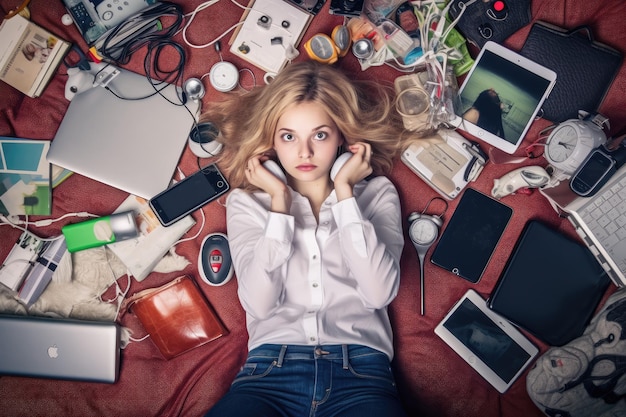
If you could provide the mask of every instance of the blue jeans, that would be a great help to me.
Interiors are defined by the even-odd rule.
[[[265,344],[250,351],[246,362],[236,377],[228,393],[207,413],[206,417],[406,417],[399,399],[388,358],[385,354],[372,348],[355,345],[305,346]]]

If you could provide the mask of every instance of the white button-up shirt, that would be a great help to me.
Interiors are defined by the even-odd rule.
[[[231,253],[238,282],[238,294],[246,314],[250,350],[264,343],[307,345],[340,344],[359,344],[378,349],[393,358],[392,331],[386,308],[397,294],[400,276],[399,264],[404,242],[399,197],[393,184],[385,177],[377,177],[369,181],[363,181],[354,187],[354,197],[338,202],[334,190],[320,208],[318,224],[307,199],[291,189],[292,203],[289,215],[270,212],[270,195],[260,192],[251,194],[239,189],[233,190],[227,198],[227,226]]]

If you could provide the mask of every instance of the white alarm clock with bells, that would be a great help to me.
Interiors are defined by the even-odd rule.
[[[441,217],[443,213],[439,215],[429,215],[424,213],[432,201],[436,199],[443,201],[447,210],[447,202],[440,198],[433,198],[427,205],[422,213],[413,212],[408,216],[409,228],[408,233],[417,253],[420,266],[420,289],[421,295],[420,311],[423,316],[424,314],[424,268],[425,256],[427,252],[437,239],[439,234],[439,229],[442,225],[443,221]]]
[[[592,150],[605,143],[607,139],[603,129],[605,123],[608,127],[608,119],[598,114],[594,115],[587,115],[581,111],[581,118],[568,120],[557,125],[552,131],[546,141],[544,156],[551,166],[563,176],[568,177],[572,175],[585,159]]]

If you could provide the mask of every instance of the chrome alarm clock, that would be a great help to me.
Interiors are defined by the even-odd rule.
[[[554,126],[546,141],[544,156],[551,166],[566,176],[571,176],[582,163],[592,150],[605,143],[607,139],[606,135],[604,131],[604,126],[608,124],[608,119],[598,114],[592,115],[587,114],[578,119],[571,119]]]
[[[408,233],[417,253],[420,266],[420,290],[421,294],[420,311],[423,316],[425,310],[424,303],[424,268],[425,256],[427,252],[437,239],[439,235],[439,229],[443,223],[442,217],[443,213],[435,215],[424,214],[431,202],[436,199],[444,202],[445,206],[444,213],[447,208],[447,202],[443,199],[436,197],[429,201],[422,213],[413,212],[408,216],[409,228]]]

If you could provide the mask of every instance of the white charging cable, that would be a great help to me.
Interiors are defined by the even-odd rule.
[[[67,213],[60,217],[55,219],[44,219],[33,222],[28,222],[28,216],[25,217],[25,220],[21,220],[18,215],[7,215],[9,216],[0,215],[0,226],[4,226],[7,225],[19,229],[28,233],[27,226],[43,227],[48,226],[55,222],[59,221],[71,216],[80,217],[101,217],[97,215],[86,212],[77,212],[75,213]],[[22,224],[25,227],[21,227]]]
[[[182,36],[185,43],[190,47],[194,48],[199,49],[211,46],[217,42],[233,30],[244,24],[243,20],[233,25],[220,35],[216,38],[209,42],[201,45],[197,45],[190,42],[187,38],[187,30],[193,21],[197,13],[219,2],[219,0],[209,0],[198,5],[191,13],[187,14],[188,20],[184,26],[182,30]],[[234,0],[230,0],[239,7],[245,10],[249,10],[252,8],[244,6],[240,4]]]

